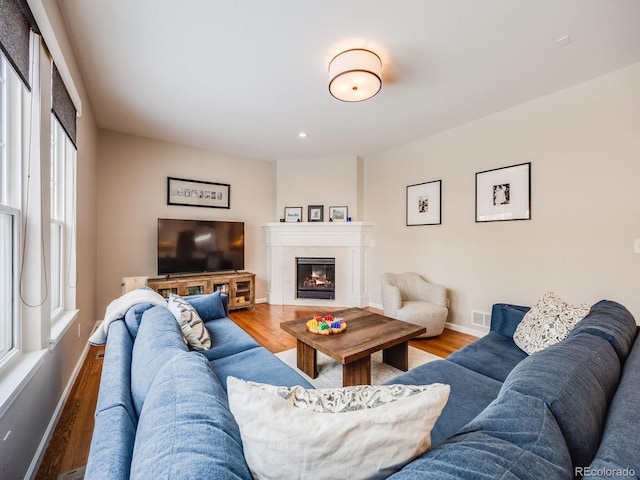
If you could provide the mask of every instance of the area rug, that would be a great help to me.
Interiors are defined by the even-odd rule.
[[[317,352],[318,375],[316,379],[312,379],[296,368],[296,349],[294,348],[276,354],[276,356],[300,373],[304,378],[316,388],[330,388],[342,386],[342,365],[323,353]],[[382,384],[404,372],[382,362],[382,351],[371,354],[372,384],[377,385]],[[410,369],[428,362],[440,359],[442,358],[414,347],[409,346],[409,367]]]

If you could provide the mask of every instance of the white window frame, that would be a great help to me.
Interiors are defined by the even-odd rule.
[[[60,125],[53,114],[51,114],[51,138],[50,161],[50,268],[50,279],[49,286],[51,310],[51,319],[54,323],[64,310],[63,289],[65,274],[63,260],[65,256],[64,227],[64,197],[65,189],[64,172],[66,160],[65,153],[65,138]]]
[[[17,294],[19,255],[19,234],[20,216],[18,210],[2,205],[0,205],[0,215],[9,217],[11,222],[11,240],[13,247],[8,260],[11,266],[10,281],[9,285],[4,284],[6,277],[2,276],[2,284],[0,288],[4,288],[9,287],[7,292],[0,293],[0,298],[4,306],[10,313],[9,324],[3,323],[0,327],[3,331],[0,335],[3,339],[3,343],[8,340],[10,342],[6,347],[0,344],[0,367],[6,363],[19,351],[19,344],[20,326],[18,320],[19,305],[16,300]],[[0,266],[4,259],[0,261]],[[5,312],[0,312],[4,316]],[[4,251],[2,255],[4,258]]]
[[[11,266],[10,285],[6,285],[3,277],[1,288],[9,287],[3,294],[3,302],[10,298],[10,314],[9,323],[5,323],[6,319],[0,319],[3,323],[0,327],[4,332],[5,339],[10,338],[11,342],[9,348],[0,347],[0,370],[20,353],[21,317],[21,309],[18,299],[18,293],[21,219],[20,210],[16,207],[20,205],[20,179],[19,175],[22,151],[22,122],[23,92],[21,83],[17,76],[11,69],[4,55],[0,55],[0,205],[0,213],[11,216],[11,236],[12,250],[9,257]]]
[[[76,180],[76,164],[77,156],[75,148],[58,120],[51,114],[51,131],[50,178],[51,184],[50,193],[51,197],[50,220],[50,281],[49,290],[51,294],[51,343],[55,343],[60,336],[64,333],[77,314],[75,307],[76,272],[75,231],[75,223],[76,207],[75,202]],[[57,240],[58,251],[53,252]]]

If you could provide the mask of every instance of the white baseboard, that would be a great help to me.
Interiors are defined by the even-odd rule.
[[[475,329],[448,322],[445,325],[446,328],[463,333],[477,337],[482,337],[488,334],[490,332],[487,330],[483,330]]]
[[[267,303],[267,299],[265,298],[257,298],[256,300],[255,298],[255,303],[258,304],[263,303]]]
[[[90,347],[89,343],[87,342],[79,359],[67,383],[50,421],[30,465],[25,477],[33,480],[36,475],[52,436],[62,413],[70,392],[84,363]]]

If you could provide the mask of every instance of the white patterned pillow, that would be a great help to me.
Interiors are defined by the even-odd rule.
[[[573,306],[569,305],[553,292],[547,292],[526,314],[516,329],[513,338],[517,346],[528,354],[532,354],[558,342],[564,339],[577,323],[589,313],[591,307],[585,303]]]
[[[362,386],[328,389],[307,390],[299,386],[288,388],[256,383],[228,377],[227,382],[230,409],[240,428],[246,462],[255,479],[311,478],[315,480],[346,478],[379,479],[386,478],[404,465],[429,449],[431,445],[431,430],[448,400],[450,386],[441,384],[414,386],[400,385],[378,386]]]
[[[180,296],[174,294],[170,294],[168,302],[168,309],[173,313],[181,328],[184,337],[189,346],[196,350],[208,350],[211,346],[211,342],[209,334],[202,320],[196,311],[194,307]]]

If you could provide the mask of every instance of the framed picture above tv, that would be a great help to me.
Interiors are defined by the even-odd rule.
[[[219,183],[191,180],[172,177],[168,177],[167,196],[167,204],[174,205],[203,207],[216,208],[230,208],[230,185]]]

